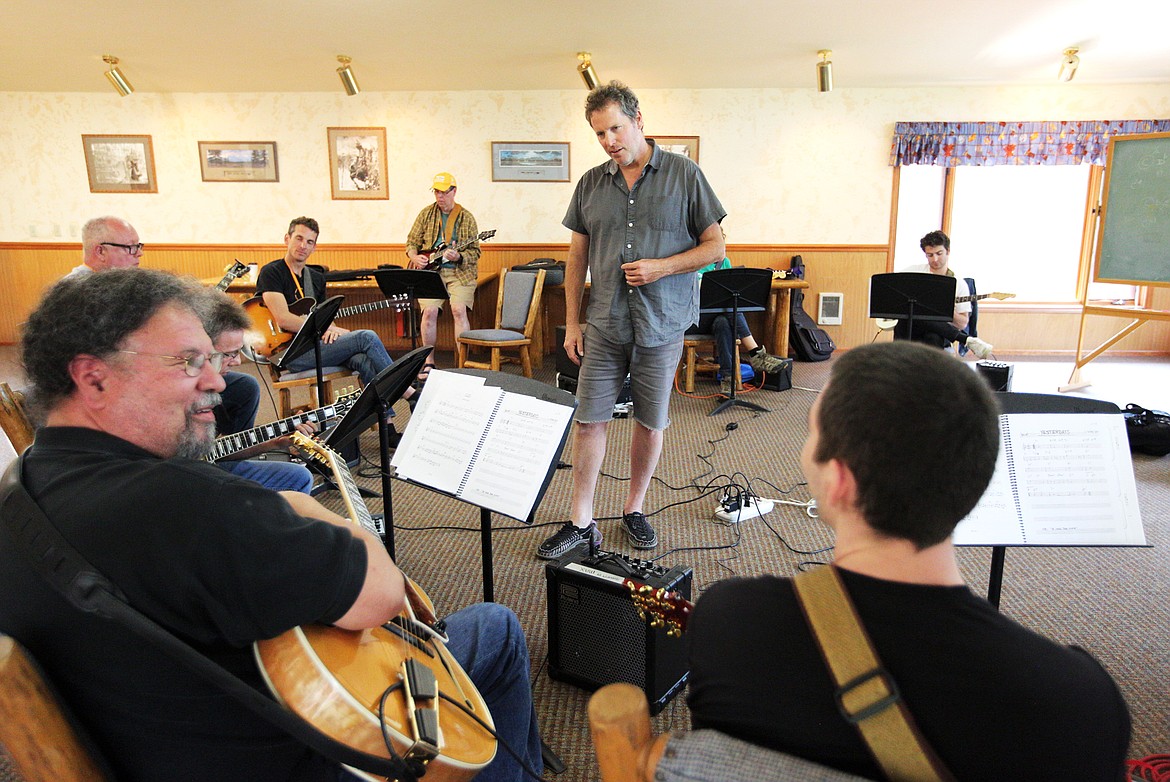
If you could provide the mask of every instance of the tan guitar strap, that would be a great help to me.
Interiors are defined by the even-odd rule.
[[[455,235],[455,230],[462,208],[460,204],[455,204],[451,212],[443,219],[441,216],[440,221],[443,229],[440,233],[443,246],[452,246]]]
[[[895,782],[948,782],[953,779],[919,732],[892,678],[882,666],[835,567],[830,565],[796,575],[794,586],[806,618],[837,687],[835,698],[838,707],[845,719],[855,725],[887,778]]]

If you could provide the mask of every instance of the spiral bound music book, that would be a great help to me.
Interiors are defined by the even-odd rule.
[[[397,476],[522,521],[528,518],[545,485],[551,463],[555,461],[571,420],[574,408],[486,384],[484,377],[432,369],[424,391],[391,461]]]
[[[1130,450],[1121,414],[1054,413],[1050,414],[1011,413],[1000,416],[1000,453],[991,483],[977,506],[957,527],[953,538],[956,545],[1027,546],[1146,546],[1137,497]]]

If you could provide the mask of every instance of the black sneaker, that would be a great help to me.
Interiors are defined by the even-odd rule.
[[[555,533],[540,544],[536,554],[538,558],[549,560],[556,559],[579,547],[589,547],[591,538],[594,546],[601,544],[602,536],[595,523],[591,523],[588,527],[582,528],[574,526],[571,522],[567,522]]]
[[[632,546],[637,549],[651,549],[658,545],[657,535],[643,513],[639,512],[632,512],[623,515],[623,528]]]

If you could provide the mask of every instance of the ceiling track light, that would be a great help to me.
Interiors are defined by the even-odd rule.
[[[577,56],[579,63],[577,70],[585,84],[587,88],[591,90],[595,89],[600,85],[600,81],[595,71],[591,62],[591,53],[587,52],[578,52]]]
[[[1080,63],[1080,59],[1078,55],[1079,50],[1076,46],[1064,49],[1058,77],[1061,82],[1068,82],[1072,80],[1076,73]]]
[[[830,58],[832,54],[832,50],[824,49],[817,52],[821,60],[816,66],[817,76],[818,91],[822,93],[831,92],[833,88],[832,65]]]
[[[350,57],[343,55],[338,55],[337,60],[342,66],[336,69],[339,76],[347,96],[354,96],[360,93],[360,89],[350,65],[352,61]]]
[[[105,72],[105,76],[121,96],[125,97],[133,93],[135,90],[118,67],[119,61],[117,57],[110,55],[103,55],[102,60],[111,67]]]

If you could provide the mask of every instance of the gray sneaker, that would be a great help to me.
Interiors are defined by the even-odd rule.
[[[976,337],[968,337],[966,341],[966,346],[978,359],[986,359],[992,354],[993,346],[989,343]]]
[[[594,546],[601,545],[602,535],[596,524],[592,523],[584,528],[575,527],[571,522],[566,522],[559,530],[540,544],[536,554],[538,558],[547,560],[558,559],[576,548],[589,546],[591,538]]]
[[[761,351],[754,356],[750,355],[747,358],[749,364],[756,373],[777,373],[783,368],[784,362],[778,357],[767,354],[766,348],[761,347]]]
[[[639,512],[625,513],[623,519],[623,528],[632,546],[637,549],[650,549],[656,547],[658,543],[657,535],[643,513]]]
[[[729,398],[732,393],[734,385],[734,379],[726,378],[720,381],[720,389],[719,393],[721,396]]]

